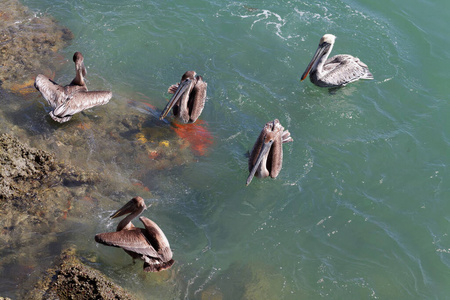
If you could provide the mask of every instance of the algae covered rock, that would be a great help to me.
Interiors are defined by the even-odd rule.
[[[289,288],[284,277],[279,273],[273,265],[269,265],[265,263],[254,261],[249,261],[242,264],[238,262],[232,263],[224,272],[219,274],[201,293],[201,300],[241,299],[252,300],[275,299],[281,299],[288,288]]]
[[[54,19],[47,16],[34,13],[24,6],[17,0],[2,1],[0,13],[0,84],[6,89],[22,94],[27,94],[34,91],[33,82],[37,72],[43,72],[52,77],[52,72],[55,68],[55,62],[63,61],[62,57],[58,55],[58,51],[68,45],[68,42],[73,39],[73,35],[70,30],[59,25]]]
[[[45,237],[52,238],[49,233],[61,231],[64,226],[56,225],[66,218],[73,206],[74,200],[79,198],[86,193],[98,179],[97,175],[79,170],[56,160],[53,155],[45,151],[30,147],[22,143],[17,138],[3,133],[0,137],[0,215],[0,227],[2,231],[0,238],[0,250],[7,248],[14,250],[17,246],[23,247],[29,244],[37,250],[39,246],[33,241],[36,234],[41,234]],[[9,256],[3,256],[3,263],[9,262]],[[39,239],[39,243],[44,243],[46,239]]]
[[[43,150],[32,148],[22,143],[16,138],[8,134],[1,134],[0,139],[0,197],[1,203],[10,202],[16,202],[14,206],[21,210],[26,210],[30,201],[34,203],[39,191],[51,186],[55,186],[62,183],[67,184],[75,184],[93,183],[98,180],[96,175],[92,173],[86,173],[56,160],[53,155]],[[20,201],[15,200],[20,199]]]
[[[41,281],[35,285],[35,289],[26,295],[22,295],[23,299],[91,299],[136,299],[124,289],[114,283],[106,276],[99,271],[88,266],[82,263],[76,255],[76,252],[72,247],[63,251],[57,264],[54,268],[48,270]]]

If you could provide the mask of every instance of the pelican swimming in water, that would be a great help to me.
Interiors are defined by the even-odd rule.
[[[191,123],[195,122],[203,110],[206,98],[207,84],[200,75],[197,75],[195,71],[187,71],[182,77],[180,83],[170,86],[168,90],[169,93],[174,94],[164,109],[160,116],[160,120],[164,119],[167,115],[171,108],[173,108],[173,115],[185,123]]]
[[[276,178],[281,170],[283,155],[282,144],[293,141],[288,130],[284,130],[284,128],[280,123],[278,119],[275,119],[274,121],[266,123],[252,149],[249,159],[249,170],[250,174],[247,179],[246,185],[249,185],[255,175],[260,178],[264,178],[270,175],[272,178]]]
[[[69,121],[74,114],[90,108],[108,103],[112,96],[111,91],[88,91],[84,79],[87,73],[83,62],[84,58],[80,52],[76,52],[73,57],[73,60],[75,64],[76,76],[69,85],[63,86],[59,85],[55,82],[44,75],[40,74],[36,77],[34,85],[35,87],[47,101],[53,110],[49,113],[53,120],[62,123]]]
[[[168,240],[158,225],[149,219],[141,216],[139,219],[143,223],[145,228],[139,228],[134,226],[131,222],[134,218],[138,216],[147,208],[144,201],[141,197],[135,197],[126,204],[111,216],[112,219],[129,213],[118,225],[116,232],[100,233],[95,236],[95,241],[107,245],[121,248],[134,259],[138,258],[144,261],[143,269],[147,272],[155,272],[170,268],[173,264],[172,253]]]
[[[302,76],[301,81],[305,79],[310,72],[310,81],[316,85],[322,87],[341,87],[360,79],[373,79],[373,76],[369,70],[367,65],[362,62],[357,58],[346,54],[340,54],[327,59],[332,50],[336,37],[331,34],[325,34],[321,39],[317,50]]]

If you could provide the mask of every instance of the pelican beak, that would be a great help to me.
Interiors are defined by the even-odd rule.
[[[301,81],[303,81],[308,75],[313,66],[318,62],[319,58],[323,56],[328,50],[331,45],[332,44],[326,43],[328,42],[323,42],[323,43],[319,45],[312,59],[308,65],[305,71],[302,75],[301,77]]]
[[[131,213],[135,211],[136,211],[136,203],[132,200],[126,203],[123,207],[118,210],[112,215],[110,216],[111,220],[113,218],[119,217],[123,215]],[[144,209],[146,209],[147,208],[144,203]]]
[[[125,214],[132,212],[133,207],[131,202],[126,203],[123,207],[118,210],[112,215],[110,216],[111,220],[113,218],[119,217]]]
[[[246,186],[248,186],[251,182],[261,162],[264,157],[269,151],[274,141],[273,139],[272,139],[267,142],[264,143],[255,163],[247,179]]]
[[[172,107],[178,102],[181,97],[189,97],[189,92],[193,83],[194,82],[190,79],[186,79],[181,83],[180,84],[178,88],[172,97],[169,101],[161,114],[159,119],[161,120],[165,118]],[[185,91],[188,90],[187,92]]]

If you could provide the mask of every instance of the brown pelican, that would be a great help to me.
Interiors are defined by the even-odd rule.
[[[264,178],[270,175],[272,178],[276,178],[281,170],[282,166],[283,153],[282,148],[282,143],[292,142],[293,141],[288,130],[284,130],[284,128],[280,123],[278,119],[275,119],[274,121],[266,123],[252,149],[249,160],[249,170],[250,174],[247,179],[246,185],[248,186],[256,173],[256,177]]]
[[[174,116],[180,119],[185,123],[191,123],[195,122],[203,110],[206,98],[207,84],[201,76],[197,75],[195,71],[187,71],[182,77],[180,83],[170,86],[168,90],[169,93],[174,94],[163,111],[160,116],[160,120],[165,118],[172,107]]]
[[[36,77],[34,85],[35,87],[47,101],[53,110],[49,113],[53,120],[61,123],[69,121],[74,114],[90,108],[108,103],[112,96],[111,91],[88,91],[83,77],[86,76],[86,69],[83,62],[84,58],[80,52],[76,52],[73,57],[73,60],[75,64],[76,76],[69,85],[63,86],[59,85],[55,82],[44,75],[40,74]]]
[[[158,225],[146,217],[139,217],[140,221],[144,224],[144,228],[135,227],[131,222],[134,218],[138,216],[147,208],[144,201],[141,197],[135,197],[126,204],[111,216],[112,219],[126,214],[130,214],[118,224],[116,232],[100,233],[95,236],[95,241],[107,245],[121,248],[134,259],[138,258],[144,261],[143,269],[147,272],[155,272],[170,268],[173,264],[172,253],[168,240]]]
[[[360,79],[373,79],[373,75],[369,71],[368,66],[355,57],[345,54],[336,55],[329,59],[327,59],[332,50],[336,37],[331,34],[325,34],[321,39],[318,47],[311,61],[307,67],[301,78],[302,82],[310,72],[310,79],[313,84],[322,87],[340,87]]]

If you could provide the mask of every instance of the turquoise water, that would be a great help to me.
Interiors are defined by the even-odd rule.
[[[167,87],[177,81],[186,70],[195,70],[208,84],[208,99],[201,118],[214,139],[206,154],[167,169],[136,176],[155,196],[147,202],[157,203],[143,214],[160,224],[170,241],[176,263],[167,275],[153,274],[142,275],[141,262],[130,267],[130,259],[122,250],[96,245],[93,239],[95,233],[112,230],[116,223],[106,219],[115,207],[107,207],[100,215],[88,216],[93,225],[81,225],[89,221],[79,220],[80,227],[62,235],[86,252],[95,253],[96,263],[91,264],[143,299],[175,298],[198,299],[215,294],[224,299],[446,299],[450,292],[450,175],[448,170],[450,138],[449,67],[448,16],[450,1],[433,1],[264,1],[225,2],[221,1],[71,1],[27,0],[23,3],[37,12],[51,15],[74,32],[75,39],[61,54],[69,60],[76,50],[84,53],[90,86],[112,90],[115,96],[105,109],[132,109],[128,99],[146,102],[161,112],[167,101]],[[376,80],[356,82],[334,92],[299,80],[324,32],[338,36],[332,54],[347,53],[358,57],[368,65]],[[284,145],[284,165],[278,179],[256,179],[246,188],[247,155],[264,124],[276,118],[290,131],[295,142]],[[117,177],[127,177],[139,168],[139,163],[117,163],[114,159],[99,162],[114,169]],[[56,76],[57,81],[69,82],[73,75],[73,65],[69,61]],[[99,157],[73,156],[72,163],[84,166]],[[114,186],[108,186],[104,193],[114,193]],[[94,141],[99,144],[110,142],[105,138]],[[4,293],[12,293],[13,288],[6,286]]]

